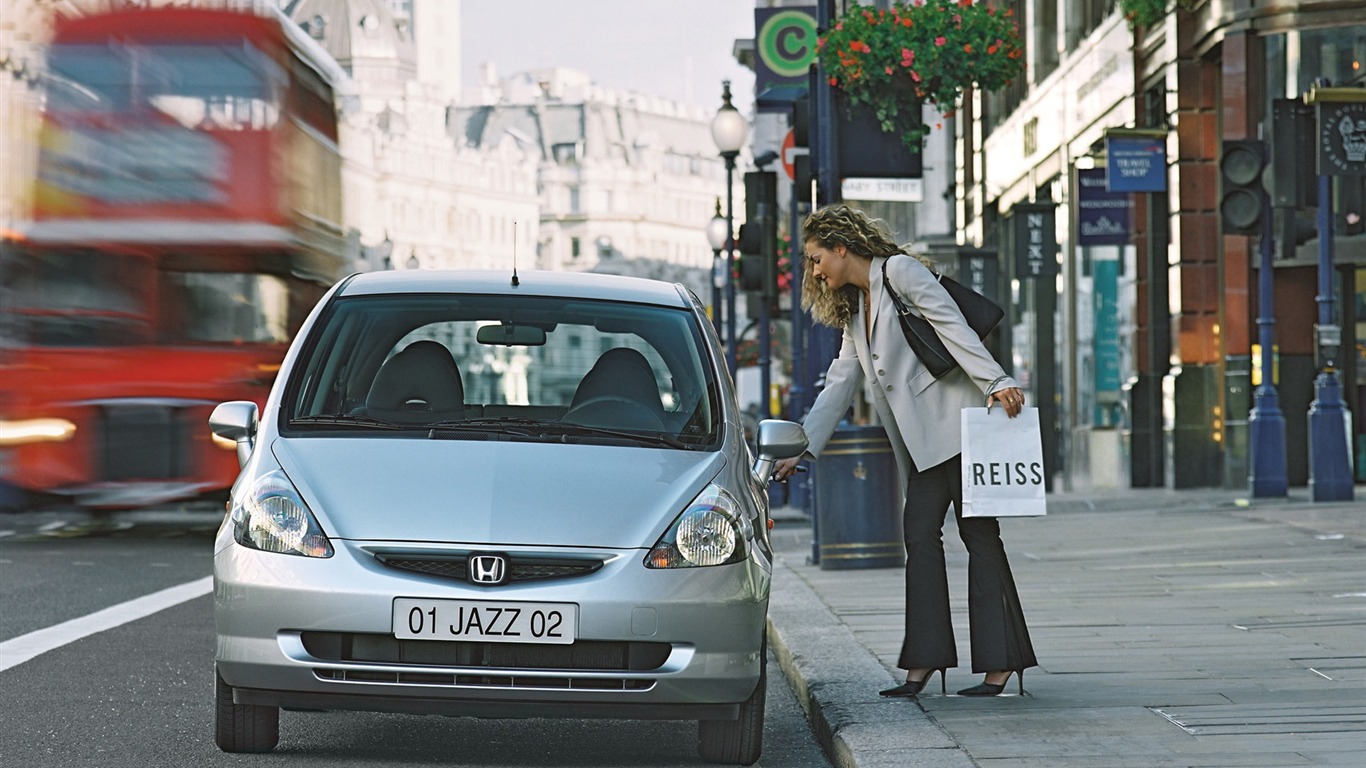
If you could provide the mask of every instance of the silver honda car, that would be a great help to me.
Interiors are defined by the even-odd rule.
[[[699,753],[711,762],[751,764],[760,757],[765,699],[765,628],[771,573],[766,486],[773,461],[802,453],[807,441],[799,425],[778,420],[760,423],[754,448],[746,444],[733,387],[705,310],[687,288],[665,282],[594,274],[425,270],[359,274],[340,281],[315,308],[290,349],[262,412],[244,400],[220,404],[209,421],[216,435],[236,442],[243,467],[215,543],[216,741],[225,752],[260,752],[276,747],[280,710],[359,710],[499,718],[529,717],[690,719],[699,721]]]

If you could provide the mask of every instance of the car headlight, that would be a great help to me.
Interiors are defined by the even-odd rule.
[[[742,561],[747,555],[748,542],[753,536],[753,526],[742,516],[740,507],[731,494],[714,484],[704,489],[683,512],[645,557],[645,566],[651,568],[673,568],[722,565]]]
[[[325,558],[333,555],[333,549],[320,527],[293,485],[282,471],[275,470],[258,477],[235,502],[231,514],[234,538],[241,545],[269,552]]]

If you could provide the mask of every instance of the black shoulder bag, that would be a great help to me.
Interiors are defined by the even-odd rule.
[[[894,301],[903,333],[909,346],[935,379],[940,378],[959,365],[938,335],[929,321],[912,313],[892,288],[886,273],[887,259],[882,265],[884,286]],[[968,325],[980,338],[984,338],[1003,318],[1004,310],[986,297],[950,278],[935,272],[935,276],[957,305]]]

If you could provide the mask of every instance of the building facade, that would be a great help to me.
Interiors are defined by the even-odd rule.
[[[1309,412],[1324,394],[1316,380],[1325,366],[1314,333],[1323,297],[1343,343],[1334,365],[1346,406],[1356,482],[1366,481],[1366,439],[1361,416],[1366,396],[1366,241],[1363,233],[1362,175],[1328,175],[1330,235],[1294,221],[1312,221],[1318,206],[1277,199],[1272,313],[1263,317],[1258,304],[1259,235],[1224,234],[1219,162],[1229,141],[1261,139],[1283,179],[1300,173],[1316,184],[1314,145],[1277,111],[1309,94],[1315,84],[1361,89],[1366,55],[1366,3],[1301,0],[1270,4],[1250,0],[1177,2],[1147,25],[1133,25],[1115,0],[1006,0],[1023,23],[1028,75],[1005,92],[969,97],[957,124],[957,226],[961,242],[1011,250],[1024,212],[1050,210],[1058,276],[1013,279],[1015,337],[1035,403],[1055,404],[1056,468],[1066,483],[1079,486],[1246,487],[1253,457],[1249,421],[1261,375],[1257,354],[1260,322],[1274,321],[1274,379],[1284,420],[1289,485],[1306,486],[1313,474]],[[1138,138],[1158,164],[1159,188],[1105,197],[1129,157],[1119,152],[1125,138]],[[1324,254],[1332,254],[1328,294],[1318,288]],[[1112,205],[1115,217],[1099,227],[1097,212]]]
[[[511,144],[489,149],[470,146],[453,138],[449,129],[460,72],[448,66],[453,54],[431,51],[445,41],[460,39],[459,3],[412,0],[398,4],[377,0],[294,0],[284,9],[352,78],[350,99],[344,100],[341,133],[345,220],[351,231],[359,269],[458,268],[512,268],[515,258],[531,259],[538,239],[540,199],[537,187],[538,155]]]
[[[714,212],[716,195],[725,188],[725,172],[709,133],[710,115],[674,102],[634,93],[615,92],[594,85],[585,72],[559,68],[520,73],[501,80],[487,64],[478,91],[453,113],[451,128],[459,143],[485,151],[528,151],[538,159],[540,214],[534,264],[544,269],[632,274],[682,282],[705,300],[709,295],[713,255],[702,232]]]

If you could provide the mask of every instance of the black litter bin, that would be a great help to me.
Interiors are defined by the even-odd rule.
[[[841,426],[834,434],[814,465],[817,556],[821,570],[865,569],[903,566],[905,558],[897,462],[884,429],[877,426]]]

